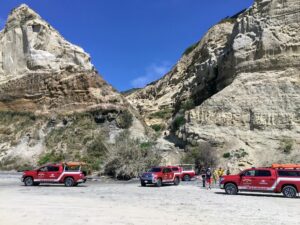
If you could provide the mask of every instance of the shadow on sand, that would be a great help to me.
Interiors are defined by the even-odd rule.
[[[240,192],[239,191],[238,196],[244,196],[265,197],[280,198],[287,198],[282,195],[277,194],[273,194],[269,193],[271,194],[263,193],[260,194],[256,193],[246,193]],[[228,195],[224,192],[215,192],[215,194],[224,195]],[[300,198],[298,195],[295,199]]]

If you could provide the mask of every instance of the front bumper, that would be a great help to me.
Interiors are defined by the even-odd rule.
[[[147,184],[156,184],[157,182],[158,181],[154,178],[140,178],[141,182],[143,182]]]

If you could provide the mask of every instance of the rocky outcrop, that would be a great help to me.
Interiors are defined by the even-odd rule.
[[[109,85],[100,77],[90,62],[90,56],[83,49],[68,42],[52,27],[30,8],[25,5],[21,6],[13,10],[9,16],[4,29],[0,34],[0,110],[23,111],[29,111],[42,114],[51,112],[62,113],[76,111],[99,110],[118,110],[126,107],[126,101]]]
[[[186,122],[172,132],[188,146],[194,146],[206,141],[218,150],[220,162],[223,166],[236,167],[246,167],[252,165],[268,165],[273,162],[300,162],[300,75],[299,71],[300,43],[300,3],[296,0],[281,1],[277,0],[256,0],[254,5],[241,14],[235,19],[228,19],[210,29],[203,39],[199,42],[191,52],[183,57],[170,73],[158,81],[130,95],[128,99],[148,117],[148,108],[152,112],[158,109],[163,99],[168,99],[165,105],[171,108],[174,118],[178,112],[184,113]],[[174,74],[178,75],[176,82],[179,86],[174,86],[171,78]],[[186,100],[193,103],[187,107],[181,107]],[[169,128],[172,121],[172,117],[168,122]],[[184,69],[180,73],[176,73],[180,68]],[[241,154],[236,152],[246,152]]]
[[[5,28],[0,33],[0,169],[14,168],[26,164],[35,165],[40,159],[42,164],[47,161],[68,160],[91,160],[100,165],[99,156],[103,155],[105,143],[113,143],[115,138],[123,131],[128,129],[132,139],[146,140],[147,127],[125,98],[104,81],[90,62],[90,56],[83,49],[68,42],[50,25],[26,5],[22,5],[12,11],[8,18]],[[100,155],[97,151],[103,151]]]

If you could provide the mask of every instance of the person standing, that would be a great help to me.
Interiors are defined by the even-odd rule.
[[[220,166],[218,171],[219,183],[221,178],[224,174],[224,171]]]
[[[207,189],[211,189],[212,172],[210,168],[209,167],[206,171],[206,175],[205,173],[206,177],[206,179]]]
[[[214,185],[217,186],[217,183],[219,179],[218,175],[218,171],[216,168],[213,173],[213,177]]]
[[[231,173],[229,168],[227,168],[226,175],[230,175]]]
[[[205,189],[206,176],[206,173],[205,168],[202,168],[200,172],[202,179],[202,185]]]

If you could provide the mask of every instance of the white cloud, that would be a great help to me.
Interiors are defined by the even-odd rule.
[[[135,88],[139,88],[143,87],[152,82],[160,78],[164,75],[170,70],[171,66],[171,65],[169,62],[165,61],[166,62],[158,63],[154,63],[149,66],[145,69],[145,74],[142,76],[140,76],[131,81],[131,85]]]

